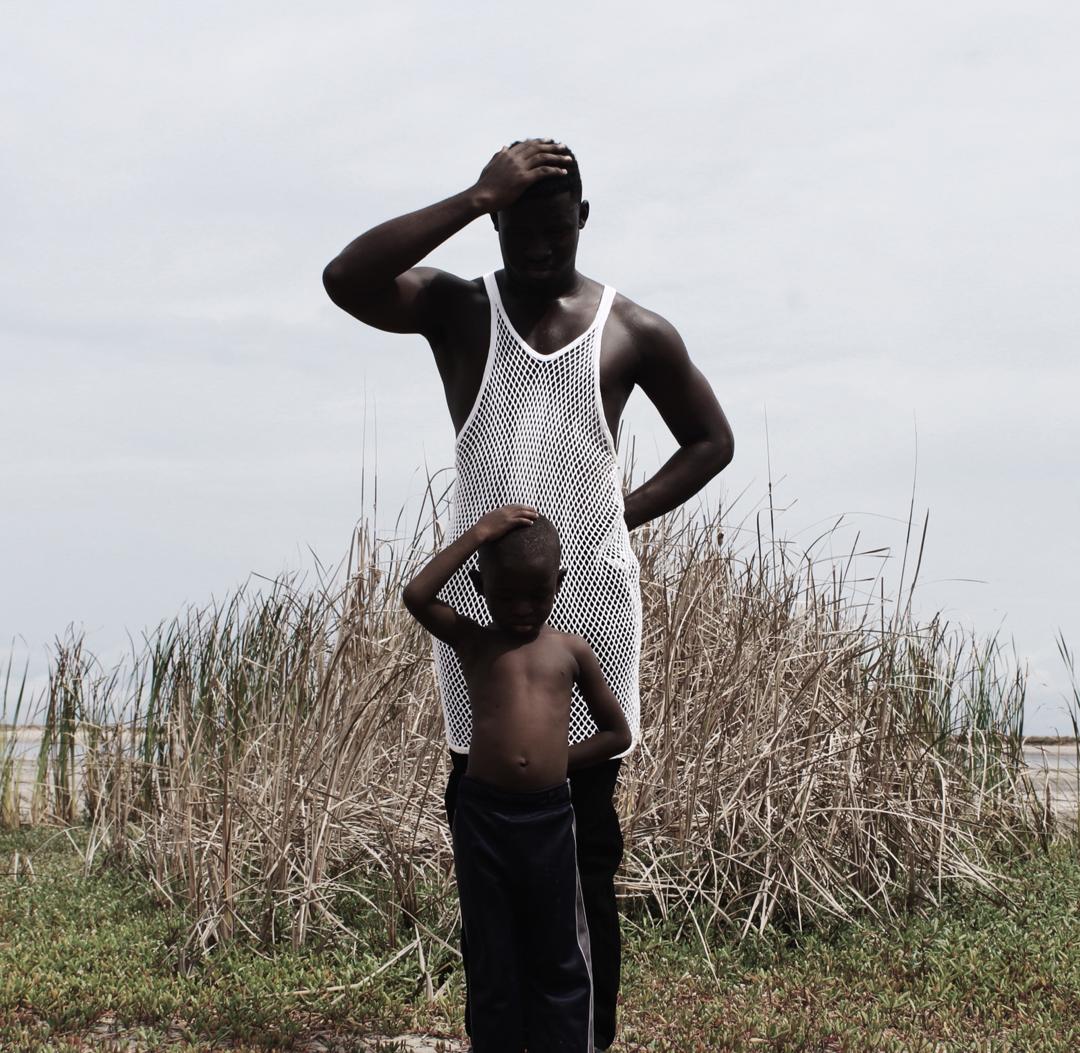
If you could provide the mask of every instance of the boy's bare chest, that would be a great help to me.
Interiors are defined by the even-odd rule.
[[[462,668],[474,706],[489,701],[526,697],[551,696],[568,701],[575,674],[575,663],[566,646],[554,638],[515,647],[507,647],[498,643],[476,648],[471,654],[462,657]]]

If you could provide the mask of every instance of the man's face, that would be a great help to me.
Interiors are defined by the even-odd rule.
[[[579,201],[569,192],[546,197],[521,201],[497,214],[496,222],[505,269],[516,284],[541,290],[562,283],[575,269],[578,237],[588,215],[588,203]]]

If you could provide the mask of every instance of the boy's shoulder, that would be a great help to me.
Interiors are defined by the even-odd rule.
[[[547,624],[545,631],[549,638],[554,639],[569,644],[576,642],[584,642],[582,637],[576,634],[557,629]]]
[[[591,651],[591,646],[586,639],[578,634],[555,629],[549,626],[548,628],[557,642],[576,657],[583,648]]]
[[[572,641],[575,646],[585,647],[591,649],[591,646],[585,637],[584,637],[579,634],[567,632],[563,634],[568,640]]]
[[[545,624],[542,633],[529,642],[526,647],[549,647],[553,645],[563,648],[576,654],[581,648],[591,649],[590,644],[580,635],[560,630]],[[474,636],[474,643],[493,645],[499,647],[505,639],[492,624],[482,625],[477,624]]]

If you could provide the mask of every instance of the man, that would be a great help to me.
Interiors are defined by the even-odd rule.
[[[575,156],[562,144],[533,138],[496,152],[473,186],[445,200],[381,224],[355,239],[324,269],[324,286],[333,301],[356,318],[383,331],[423,334],[434,353],[457,438],[451,543],[482,513],[505,503],[531,504],[552,519],[562,536],[570,570],[549,621],[556,629],[581,635],[590,643],[638,741],[639,720],[637,665],[641,630],[637,567],[627,532],[685,502],[731,461],[732,431],[707,380],[691,362],[679,334],[667,321],[577,271],[577,242],[589,216]],[[578,837],[578,862],[592,947],[595,1048],[606,1049],[614,1039],[620,964],[619,928],[613,881],[624,847],[612,799],[621,759],[574,772],[570,780]],[[623,496],[613,440],[626,402],[636,384],[652,401],[680,446],[670,459],[637,489]],[[500,241],[503,269],[470,281],[417,263],[474,219],[490,215]],[[445,794],[448,819],[452,822],[458,782],[466,764],[471,727],[467,691],[453,650],[434,642],[434,655],[453,767]],[[468,566],[448,582],[443,598],[481,623],[491,622],[482,598],[473,587],[475,566]],[[575,693],[571,719],[571,745],[595,732],[583,700]]]

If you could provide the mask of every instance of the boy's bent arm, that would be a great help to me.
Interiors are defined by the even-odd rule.
[[[468,634],[481,628],[473,619],[461,614],[448,604],[436,598],[438,592],[475,551],[483,540],[474,525],[449,546],[436,554],[404,587],[402,595],[406,608],[434,636],[455,647],[461,646]]]
[[[534,508],[524,505],[505,505],[488,512],[449,546],[438,553],[417,573],[403,589],[403,600],[410,613],[434,635],[452,646],[459,647],[466,643],[471,634],[483,628],[476,621],[459,613],[452,607],[436,598],[438,592],[484,542],[498,538],[511,529],[532,523],[538,514]]]
[[[574,654],[579,666],[578,684],[590,714],[598,728],[597,733],[569,748],[567,768],[569,772],[601,763],[629,749],[632,742],[632,735],[618,700],[610,688],[593,650],[585,640],[579,637],[573,637]]]

